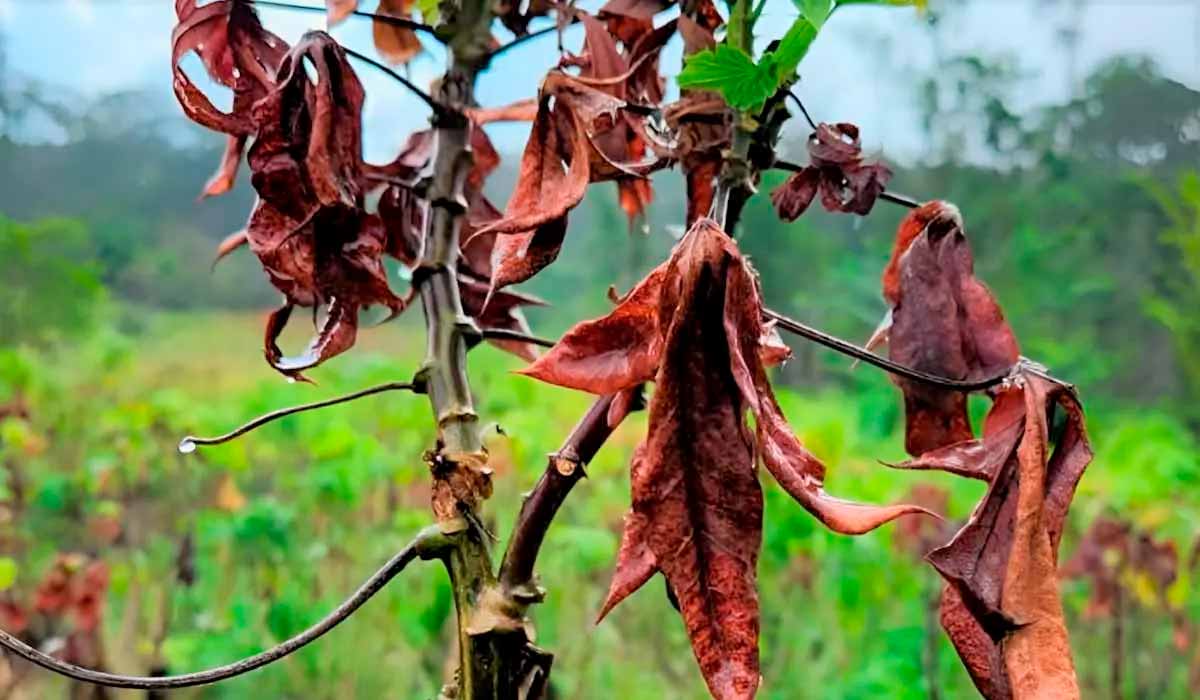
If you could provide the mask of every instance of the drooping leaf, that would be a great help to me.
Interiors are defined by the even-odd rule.
[[[388,63],[395,65],[405,64],[422,51],[421,42],[413,29],[386,22],[376,18],[373,22],[373,38],[376,49]],[[412,0],[381,0],[374,14],[411,20]]]
[[[359,309],[380,304],[397,313],[405,303],[390,290],[382,258],[389,237],[379,216],[363,211],[364,164],[361,159],[361,112],[364,93],[340,46],[325,33],[311,32],[281,61],[277,86],[256,105],[254,115],[259,133],[249,155],[253,183],[260,196],[247,228],[247,238],[272,283],[285,294],[290,304],[305,306],[329,305],[326,320],[307,350],[296,358],[283,358],[273,347],[275,342],[268,332],[268,359],[282,373],[299,378],[300,372],[348,349],[355,339]],[[301,65],[307,61],[318,75],[315,84]]]
[[[343,21],[358,9],[358,0],[326,0],[327,16],[327,25],[331,27]]]
[[[977,380],[1000,374],[1017,363],[1019,352],[1015,338],[994,298],[973,273],[973,261],[958,210],[945,202],[930,202],[908,214],[899,227],[892,257],[883,274],[884,297],[891,306],[891,326],[886,330],[891,360],[948,379]],[[906,448],[913,456],[973,438],[966,410],[966,397],[962,392],[944,389],[904,379],[896,379],[905,396],[906,418]]]
[[[676,600],[710,690],[718,698],[750,698],[757,690],[757,599],[753,571],[761,530],[761,500],[754,468],[758,454],[786,491],[832,530],[859,534],[904,514],[922,512],[914,506],[875,507],[832,498],[823,491],[824,466],[801,446],[780,411],[767,378],[766,364],[779,354],[766,324],[756,278],[733,242],[711,220],[701,219],[689,230],[668,261],[654,270],[605,317],[579,324],[524,372],[544,381],[605,394],[636,386],[652,377],[657,385],[650,401],[650,431],[633,464],[633,499],[605,612],[639,587],[656,571],[663,573]],[[753,430],[744,418],[748,410],[756,418]]]
[[[865,215],[870,212],[892,174],[885,165],[877,163],[865,163],[862,158],[858,127],[844,122],[833,125],[821,123],[807,141],[811,164],[793,175],[771,194],[780,218],[791,222],[805,212],[818,193],[825,210]]]
[[[255,130],[251,109],[254,103],[265,96],[274,85],[276,68],[289,48],[284,41],[263,28],[251,4],[243,0],[220,0],[202,6],[195,0],[176,0],[175,6],[178,23],[172,33],[173,90],[186,115],[203,126],[229,135],[220,167],[204,188],[201,197],[223,194],[232,187],[247,139]],[[211,78],[234,92],[232,108],[229,113],[220,111],[191,80],[179,64],[184,56],[193,51],[197,53]]]
[[[1023,431],[1013,436],[984,435],[993,464],[1003,455],[1003,465],[991,480],[988,491],[969,521],[950,542],[930,553],[928,559],[951,587],[943,601],[942,621],[981,693],[991,700],[1011,698],[1075,698],[1080,697],[1058,590],[1057,554],[1067,511],[1077,484],[1092,456],[1079,403],[1067,387],[1030,372],[1023,372],[1006,391],[1010,400],[1020,400],[1024,406]],[[1057,407],[1065,411],[1067,420],[1051,451],[1050,421]],[[997,409],[1011,410],[998,400]]]
[[[666,265],[659,265],[623,297],[609,314],[598,319],[582,322],[570,329],[549,352],[519,372],[545,382],[602,395],[614,393],[652,379],[657,369],[661,354],[660,307],[661,290],[667,271]]]

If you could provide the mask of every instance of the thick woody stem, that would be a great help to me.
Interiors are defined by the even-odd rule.
[[[443,696],[464,700],[512,700],[521,696],[520,689],[539,668],[549,668],[547,656],[530,645],[524,626],[523,604],[503,594],[496,583],[487,532],[475,511],[490,490],[486,459],[468,377],[466,360],[468,348],[482,339],[481,331],[464,312],[457,277],[460,233],[467,208],[465,182],[474,162],[470,147],[470,123],[464,114],[474,103],[474,81],[489,59],[492,4],[487,0],[461,0],[447,15],[443,28],[449,38],[450,65],[435,91],[435,99],[444,109],[436,110],[433,119],[437,148],[427,194],[430,204],[425,252],[415,277],[426,319],[428,351],[416,381],[425,387],[438,425],[438,450],[429,456],[434,473],[434,509],[451,544],[442,558],[450,577],[456,609],[460,664],[455,685],[443,690]]]
[[[477,430],[478,417],[474,409],[466,367],[467,338],[480,334],[470,318],[464,314],[457,283],[457,264],[460,230],[466,206],[463,184],[473,161],[469,148],[469,122],[460,114],[444,113],[434,118],[437,148],[429,192],[430,208],[426,255],[415,275],[427,324],[427,352],[419,377],[426,385],[437,422],[443,453],[452,460],[482,453],[482,443]],[[439,89],[438,101],[462,110],[470,104],[476,67],[461,63],[455,58]]]

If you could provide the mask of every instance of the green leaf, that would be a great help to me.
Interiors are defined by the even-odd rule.
[[[776,75],[778,83],[782,83],[794,74],[799,64],[808,51],[818,32],[818,27],[806,17],[801,17],[796,20],[782,39],[777,49],[772,53],[776,60]]]
[[[759,64],[754,63],[746,53],[723,43],[714,48],[694,54],[687,59],[685,66],[677,78],[679,87],[720,92],[731,107],[743,111],[756,111],[774,91],[778,87],[777,58],[767,57]]]
[[[833,10],[834,6],[831,0],[793,0],[802,13],[804,18],[811,22],[815,29],[819,30],[823,25]]]
[[[431,25],[437,25],[440,19],[440,0],[416,0],[415,5],[425,23]]]

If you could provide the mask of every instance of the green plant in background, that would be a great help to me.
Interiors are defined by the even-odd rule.
[[[137,312],[119,323],[125,330],[90,335],[66,357],[15,348],[0,356],[5,391],[33,398],[4,422],[0,455],[22,497],[5,492],[6,508],[20,502],[23,550],[14,550],[16,590],[30,587],[55,553],[45,542],[81,542],[113,563],[107,634],[113,669],[183,670],[211,666],[260,649],[300,631],[358,582],[354,575],[392,554],[395,541],[425,523],[424,465],[397,463],[396,454],[416,455],[434,438],[422,406],[374,399],[267,427],[253,437],[186,461],[162,448],[181,434],[289,402],[296,388],[253,380],[257,352],[237,350],[253,322],[233,316],[150,316]],[[822,531],[777,488],[768,488],[760,582],[769,697],[962,695],[972,687],[926,610],[937,592],[897,532],[847,540]],[[627,498],[626,464],[643,426],[635,416],[590,466],[589,495],[567,503],[537,568],[555,587],[537,612],[539,643],[556,651],[555,692],[586,697],[597,689],[630,697],[699,696],[705,692],[689,663],[684,631],[658,623],[671,609],[662,596],[636,596],[604,626],[590,630],[592,614],[602,598]],[[319,650],[301,651],[290,663],[206,692],[234,698],[248,693],[427,697],[445,681],[443,659],[454,642],[452,590],[439,579],[413,572],[359,613],[353,638],[344,631]],[[1199,468],[1194,435],[1166,411],[1117,409],[1107,400],[1091,415],[1101,464],[1084,483],[1065,538],[1067,552],[1094,515],[1121,513],[1186,555],[1198,506],[1190,498]],[[812,449],[838,465],[829,488],[868,501],[893,496],[900,478],[877,469],[875,458],[898,459],[898,411],[888,382],[863,372],[843,378],[838,388],[816,395],[781,394],[780,400]],[[488,438],[489,463],[501,476],[497,499],[516,499],[516,487],[539,476],[530,466],[586,406],[577,396],[501,377],[516,364],[483,351],[471,354],[481,415],[502,417],[512,438]],[[875,266],[861,252],[887,245],[880,235],[819,236],[809,220],[784,230],[790,244],[768,245],[772,225],[755,225],[753,200],[743,220],[756,232],[744,241],[769,280],[788,280],[784,248],[818,249],[828,262],[811,266],[829,282],[774,292],[841,324],[840,309],[865,324],[876,311]],[[1015,320],[1037,318],[1037,298],[1067,307],[1095,302],[1118,287],[1118,275],[1098,275],[1062,291],[1071,253],[1091,247],[1087,222],[1063,229],[1041,228],[1033,216],[1011,236],[972,235],[984,247],[1009,244],[1020,265],[989,264],[988,281],[1012,268],[1011,288],[1044,289],[1017,297]],[[1124,687],[1131,693],[1187,696],[1190,633],[1170,619],[1180,611],[1196,617],[1183,555],[1166,606],[1142,594],[1137,623],[1149,632],[1131,647]],[[415,365],[421,356],[404,326],[322,372],[322,394],[394,379],[395,364]],[[1088,384],[1101,384],[1124,359],[1094,356],[1091,323],[1078,330],[1022,333],[1034,339],[1029,354],[1073,369]],[[1068,622],[1086,637],[1076,655],[1085,695],[1109,689],[1102,622],[1083,617],[1085,584],[1067,589]],[[943,480],[950,515],[964,518],[981,495],[981,485]],[[1039,201],[1041,182],[1018,195],[1052,210],[1090,186],[1072,178]],[[778,70],[782,43],[758,60],[734,58],[779,88],[791,75]],[[1168,670],[1154,676],[1155,654],[1164,639],[1181,650]],[[817,371],[810,352],[782,371],[802,378]],[[511,533],[513,513],[499,512],[489,530]],[[817,16],[832,3],[801,3],[802,19]],[[975,183],[996,189],[997,173],[980,173]],[[1189,292],[1185,286],[1166,295],[1174,305]],[[806,610],[807,624],[795,625],[796,610]],[[742,17],[758,17],[741,2]]]
[[[1185,374],[1187,385],[1184,396],[1200,396],[1200,315],[1196,311],[1196,300],[1200,298],[1200,173],[1192,171],[1181,174],[1174,192],[1151,181],[1147,185],[1168,217],[1169,225],[1161,232],[1161,242],[1177,255],[1173,273],[1161,281],[1164,292],[1149,294],[1145,301],[1149,313],[1170,330],[1175,354]],[[1195,425],[1200,425],[1200,413],[1195,406],[1186,401],[1181,405]]]

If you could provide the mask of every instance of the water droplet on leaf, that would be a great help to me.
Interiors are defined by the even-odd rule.
[[[190,438],[183,438],[178,445],[178,451],[182,454],[190,454],[195,452],[197,448],[197,444]]]

